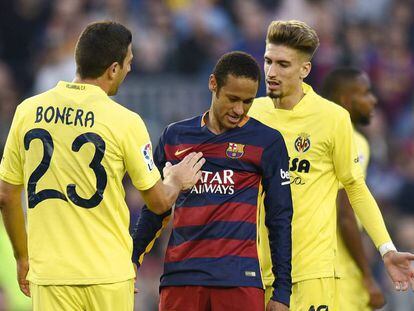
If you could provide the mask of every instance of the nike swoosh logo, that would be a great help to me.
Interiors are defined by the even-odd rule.
[[[181,150],[177,150],[174,155],[177,156],[181,155],[182,154],[191,149],[193,148],[191,147]]]

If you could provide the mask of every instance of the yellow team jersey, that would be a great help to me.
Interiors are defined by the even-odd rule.
[[[364,177],[358,161],[357,150],[354,143],[352,126],[348,112],[341,107],[319,96],[306,84],[302,84],[305,95],[297,105],[291,110],[276,109],[271,99],[267,97],[256,99],[248,114],[263,123],[280,131],[284,137],[290,158],[290,172],[293,206],[294,211],[292,222],[292,278],[293,282],[316,278],[336,276],[335,262],[337,241],[336,232],[336,200],[339,181],[346,185]],[[269,245],[262,211],[259,219],[260,251],[259,257],[261,262],[265,285],[270,285],[273,279],[269,251]]]
[[[349,278],[350,277],[362,277],[361,271],[353,259],[344,243],[341,232],[337,227],[338,243],[338,254],[339,270],[341,274],[341,277]],[[370,153],[369,145],[367,141],[364,136],[355,130],[354,133],[355,142],[358,150],[359,162],[363,170],[365,176],[366,176],[367,168],[369,163]],[[362,231],[362,226],[358,220],[358,225]]]
[[[127,170],[137,190],[150,189],[159,180],[160,175],[153,162],[150,140],[145,124],[139,116],[111,100],[101,88],[87,84],[71,83],[60,81],[55,88],[26,100],[17,107],[0,166],[0,179],[15,185],[24,184],[27,196],[28,243],[30,268],[28,276],[29,281],[39,285],[60,285],[113,283],[131,279],[135,276],[131,260],[132,240],[129,234],[129,212],[126,204],[122,180]]]

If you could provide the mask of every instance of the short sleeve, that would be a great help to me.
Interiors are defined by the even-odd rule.
[[[24,183],[23,163],[22,156],[22,147],[20,144],[21,139],[19,139],[19,125],[20,121],[19,112],[19,106],[16,110],[9,133],[7,139],[4,151],[0,165],[0,179],[1,179],[11,184],[20,185]]]
[[[122,147],[124,154],[124,158],[126,169],[135,187],[139,190],[146,190],[152,187],[160,178],[160,174],[154,162],[153,157],[152,146],[147,129],[142,119],[137,115],[135,115],[127,129],[122,138]]]

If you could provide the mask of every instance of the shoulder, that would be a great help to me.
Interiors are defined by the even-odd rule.
[[[202,118],[202,116],[196,116],[190,118],[175,122],[168,125],[165,129],[163,134],[164,136],[168,135],[177,135],[185,133],[187,133],[191,130],[195,128],[200,127],[202,126],[201,122]]]
[[[258,113],[262,113],[268,111],[269,111],[270,108],[273,108],[273,103],[270,97],[260,97],[255,99],[254,99],[253,103],[249,111],[249,115],[253,116]]]
[[[349,115],[348,111],[339,105],[327,99],[326,99],[315,92],[312,92],[312,94],[309,94],[313,97],[313,101],[317,104],[313,107],[317,108],[320,113],[326,116],[329,121],[329,119],[333,120],[345,118],[349,117]]]
[[[282,135],[279,131],[264,124],[259,121],[253,116],[251,117],[250,118],[250,126],[252,130],[251,139],[261,145],[266,146],[270,145],[275,143],[284,142],[283,136]]]
[[[106,106],[105,111],[107,115],[114,123],[118,124],[119,128],[135,128],[139,127],[140,128],[144,127],[146,129],[144,121],[138,113],[131,110],[127,108],[115,101],[108,97],[109,98],[105,98],[102,104]]]

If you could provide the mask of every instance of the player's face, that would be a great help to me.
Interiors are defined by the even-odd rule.
[[[377,104],[377,99],[373,93],[372,94],[370,79],[366,74],[362,74],[356,78],[352,90],[352,107],[351,116],[354,123],[358,124],[365,125],[369,124],[376,104]]]
[[[119,87],[124,80],[126,76],[131,70],[131,66],[133,57],[132,50],[132,46],[131,43],[128,47],[127,53],[125,58],[124,59],[122,69],[121,66],[117,66],[112,86],[108,94],[109,95],[111,96],[116,94],[118,90]]]
[[[214,75],[210,75],[209,87],[213,94],[212,105],[212,110],[214,118],[222,130],[228,130],[237,127],[247,114],[258,91],[258,82],[246,77],[236,77],[232,75],[228,75],[223,86],[218,91],[217,87],[217,83]]]
[[[264,67],[266,86],[267,95],[272,98],[282,98],[292,95],[301,90],[303,79],[310,73],[310,63],[308,58],[301,52],[287,46],[283,45],[269,43],[266,46],[266,50],[264,56]]]

